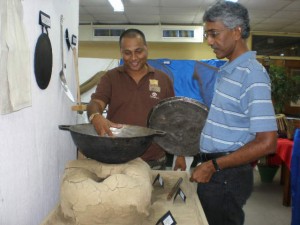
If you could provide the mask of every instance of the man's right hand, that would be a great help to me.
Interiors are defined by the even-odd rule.
[[[91,122],[93,125],[97,133],[101,136],[106,136],[104,135],[113,136],[113,134],[111,130],[110,131],[110,127],[118,128],[122,128],[123,125],[121,124],[117,124],[110,121],[104,117],[100,114],[96,114],[98,115],[95,115]]]

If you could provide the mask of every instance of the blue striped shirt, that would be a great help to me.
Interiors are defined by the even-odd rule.
[[[217,74],[217,78],[215,86],[215,91],[207,120],[201,134],[200,143],[200,152],[204,152],[208,153],[219,152],[234,151],[254,139],[257,132],[276,131],[277,127],[274,110],[271,99],[271,88],[270,79],[265,68],[255,59],[256,52],[248,51],[231,62],[228,62],[221,67]]]

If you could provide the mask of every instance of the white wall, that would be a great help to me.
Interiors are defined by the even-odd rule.
[[[115,67],[119,65],[119,59],[115,59],[89,58],[79,58],[78,60],[79,72],[80,77],[79,78],[79,83],[81,84],[83,83],[92,77],[97,73],[101,71],[106,71]],[[89,102],[91,98],[91,94],[95,92],[96,88],[96,86],[94,86],[94,87],[87,91],[81,95],[81,102],[84,104]],[[82,115],[78,116],[77,121],[77,123],[88,123],[88,118],[87,113],[85,110]],[[104,116],[107,114],[103,114]]]
[[[51,16],[51,29],[49,29],[49,34],[52,46],[53,56],[53,61],[52,76],[48,87],[44,90],[39,89],[36,82],[34,73],[31,74],[32,94],[32,106],[10,114],[0,116],[0,225],[38,225],[58,203],[60,186],[60,179],[67,161],[76,158],[76,149],[74,145],[69,132],[59,130],[57,125],[64,124],[72,124],[76,123],[76,113],[71,110],[72,102],[66,97],[60,84],[58,75],[61,68],[60,47],[60,15],[63,14],[65,18],[64,24],[69,30],[69,34],[78,34],[79,0],[22,0],[24,12],[24,23],[26,27],[31,52],[32,72],[33,70],[33,64],[35,44],[41,32],[41,28],[38,22],[39,9],[43,11]],[[65,55],[67,67],[66,72],[67,80],[72,92],[76,94],[76,85],[71,51],[66,50]]]
[[[79,64],[80,84],[84,83],[86,81],[92,77],[98,72],[102,71],[106,71],[115,67],[119,65],[119,59],[110,59],[90,58],[79,58],[78,64]],[[95,91],[96,87],[95,85],[95,87],[91,89],[85,93],[82,94],[81,98],[82,102],[89,102],[91,94]]]

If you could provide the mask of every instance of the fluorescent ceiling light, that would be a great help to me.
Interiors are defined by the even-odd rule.
[[[120,0],[109,0],[110,3],[114,9],[115,12],[122,12],[124,11],[124,7],[122,1]]]
[[[237,0],[227,0],[225,1],[237,2],[239,1]]]

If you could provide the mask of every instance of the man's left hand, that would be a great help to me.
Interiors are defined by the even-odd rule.
[[[201,183],[205,183],[209,182],[214,172],[216,171],[211,160],[210,161],[204,162],[200,164],[194,169],[190,178],[190,181],[193,182]]]

